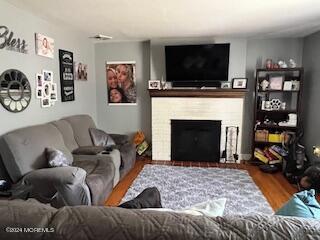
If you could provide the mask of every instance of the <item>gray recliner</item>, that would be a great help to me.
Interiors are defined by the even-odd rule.
[[[72,151],[81,146],[93,146],[89,132],[89,127],[96,127],[90,116],[86,115],[77,115],[50,123],[23,128],[7,133],[0,138],[0,153],[5,167],[10,177],[14,183],[24,183],[33,185],[33,196],[43,202],[49,202],[54,206],[60,207],[66,205],[103,205],[107,197],[118,182],[120,178],[120,169],[124,165],[131,170],[135,160],[135,153],[131,163],[122,164],[119,150],[115,149],[108,154],[86,155],[73,155],[73,161],[71,166],[66,167],[48,168],[48,165],[44,150],[47,147],[58,149],[67,155],[71,155]]]

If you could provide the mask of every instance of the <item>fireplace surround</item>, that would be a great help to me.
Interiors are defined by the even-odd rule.
[[[225,147],[225,135],[226,127],[231,126],[238,126],[239,128],[238,150],[239,160],[242,160],[241,144],[242,146],[242,134],[243,106],[244,98],[247,90],[223,89],[207,89],[203,90],[197,89],[170,89],[166,90],[149,90],[151,98],[152,114],[152,160],[173,160],[171,153],[171,120],[206,120],[221,121],[220,152],[220,157]]]

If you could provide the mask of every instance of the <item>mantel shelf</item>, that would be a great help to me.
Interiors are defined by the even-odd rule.
[[[209,98],[243,98],[248,91],[247,89],[171,89],[161,90],[153,89],[149,89],[149,93],[151,97],[188,97]]]

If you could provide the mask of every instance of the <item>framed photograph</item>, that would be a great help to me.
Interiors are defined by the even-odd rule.
[[[43,82],[52,82],[53,80],[53,73],[52,71],[44,70],[43,71]]]
[[[282,90],[283,88],[284,76],[280,76],[282,75],[278,76],[270,76],[269,79],[269,89],[272,90]]]
[[[36,33],[35,36],[36,54],[42,56],[54,59],[54,39],[51,38],[39,33]]]
[[[50,101],[50,99],[48,98],[42,98],[41,101],[41,107],[43,108],[47,108],[51,106]]]
[[[125,61],[121,62],[106,62],[106,80],[108,95],[108,105],[136,105],[137,101],[136,78],[136,63],[133,61]]]
[[[149,80],[148,83],[148,89],[156,89],[160,90],[161,88],[161,84],[160,80]]]
[[[43,75],[44,74],[41,74],[37,73],[36,76],[36,86],[38,87],[42,87]]]
[[[231,83],[229,82],[221,82],[221,88],[224,89],[230,89],[231,87]]]
[[[75,71],[74,76],[75,76],[75,80],[80,80],[87,81],[87,77],[88,77],[87,71],[88,69],[87,64],[86,64],[79,62],[80,63],[75,62],[74,65],[75,65],[74,67]]]
[[[57,85],[56,83],[52,83],[51,85],[50,98],[51,101],[57,101]]]
[[[232,81],[232,88],[235,89],[246,89],[247,87],[247,80],[249,79],[245,78],[233,78]]]
[[[48,82],[44,82],[43,85],[42,94],[43,98],[49,98],[51,93],[51,84]]]
[[[37,87],[36,90],[36,98],[41,99],[43,94],[42,93],[42,87]]]

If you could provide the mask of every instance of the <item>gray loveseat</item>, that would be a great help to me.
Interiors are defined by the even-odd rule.
[[[28,201],[15,200],[13,201],[0,201],[0,239],[6,239],[23,240],[27,239],[38,240],[47,240],[51,239],[58,240],[77,240],[81,239],[90,240],[104,240],[108,239],[117,240],[145,240],[149,239],[202,240],[214,239],[223,240],[249,240],[285,240],[289,239],[302,240],[311,240],[320,239],[320,221],[312,219],[308,219],[278,216],[257,215],[249,216],[233,216],[212,218],[201,216],[195,216],[170,212],[161,212],[149,210],[132,210],[119,208],[115,208],[91,206],[85,206],[65,207],[56,209],[46,205]]]
[[[133,145],[128,142],[126,135],[112,135],[117,145],[118,146],[107,154],[85,155],[73,155],[73,159],[72,166],[64,167],[49,168],[45,154],[45,148],[49,147],[57,149],[68,155],[80,147],[89,146],[93,146],[89,131],[89,128],[96,128],[95,124],[91,117],[87,115],[76,115],[45,124],[32,126],[12,131],[2,136],[0,140],[0,152],[3,163],[11,179],[15,183],[22,183],[29,184],[33,186],[32,196],[43,202],[49,202],[54,206],[58,207],[66,205],[103,205],[106,199],[111,192],[113,188],[126,174],[133,166],[135,162],[135,149]]]

